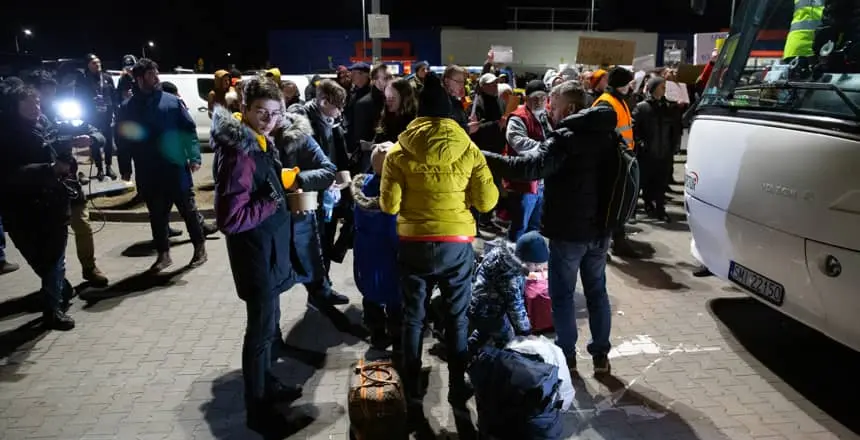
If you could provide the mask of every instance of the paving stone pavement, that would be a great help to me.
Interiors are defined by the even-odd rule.
[[[196,270],[174,274],[149,283],[136,276],[153,262],[147,251],[148,224],[98,224],[97,247],[100,268],[113,278],[112,297],[84,307],[78,299],[71,311],[79,326],[73,331],[42,333],[31,324],[38,317],[27,295],[36,290],[37,278],[26,268],[0,278],[0,439],[254,439],[258,437],[244,428],[240,366],[245,311],[235,293],[222,238],[208,241],[209,262]],[[859,438],[834,417],[856,429],[856,390],[849,374],[860,366],[853,354],[815,333],[787,321],[718,280],[692,278],[686,223],[679,221],[669,226],[636,223],[634,239],[653,247],[654,257],[641,261],[614,260],[607,273],[613,310],[613,380],[595,381],[586,356],[578,363],[585,379],[577,384],[576,409],[565,415],[566,439],[818,439]],[[368,344],[337,332],[329,322],[306,309],[304,288],[298,287],[282,295],[282,330],[295,353],[278,364],[277,372],[285,381],[304,384],[306,394],[295,406],[317,419],[291,439],[347,439],[348,423],[345,408],[349,366],[365,353]],[[453,417],[446,403],[446,366],[427,353],[424,358],[432,368],[426,405],[428,417],[436,430],[454,431]],[[335,288],[351,297],[353,305],[342,309],[353,319],[358,320],[360,298],[351,279],[351,259],[332,268]],[[70,243],[68,278],[75,284],[81,282],[80,268]],[[191,259],[190,244],[175,245],[174,260],[177,264]],[[587,338],[586,314],[582,295],[577,298],[579,328]],[[308,350],[325,353],[316,368],[309,365]],[[9,260],[22,261],[17,251],[10,246]],[[673,211],[681,219],[680,206]]]

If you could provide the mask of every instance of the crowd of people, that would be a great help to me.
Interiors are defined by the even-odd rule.
[[[672,157],[680,142],[680,109],[665,98],[665,79],[656,74],[635,91],[634,74],[622,67],[586,72],[569,69],[527,82],[521,98],[489,62],[468,97],[469,72],[453,64],[436,76],[421,62],[409,78],[396,78],[385,64],[358,63],[338,69],[337,79],[313,79],[301,100],[296,83],[282,80],[276,68],[248,80],[226,70],[215,72],[215,89],[209,94],[215,185],[215,225],[224,234],[237,293],[246,305],[248,317],[242,359],[249,427],[263,433],[288,423],[274,405],[299,398],[302,389],[282,384],[270,371],[281,345],[279,295],[299,283],[306,285],[308,306],[327,314],[350,299],[334,289],[328,271],[353,248],[354,278],[363,298],[363,325],[375,350],[392,349],[404,382],[410,418],[422,416],[422,338],[429,319],[439,321],[449,369],[449,402],[461,406],[474,394],[465,371],[474,354],[486,343],[504,346],[515,335],[531,332],[522,299],[526,279],[535,274],[547,278],[555,337],[575,373],[577,332],[573,300],[578,275],[582,278],[592,337],[587,347],[596,374],[609,373],[611,317],[605,270],[610,248],[616,256],[637,257],[620,224],[606,222],[608,173],[619,146],[640,155],[645,212],[659,221],[667,221],[665,192],[672,174]],[[147,205],[157,258],[150,271],[157,274],[172,265],[168,238],[179,233],[167,225],[173,205],[183,217],[194,247],[191,268],[206,262],[205,236],[217,230],[196,211],[192,175],[202,164],[194,123],[172,84],[159,82],[158,64],[148,59],[128,59],[118,88],[101,71],[99,57],[91,56],[88,71],[95,114],[105,115],[65,137],[49,113],[53,80],[47,76],[3,81],[0,123],[7,136],[0,143],[5,159],[0,170],[0,215],[13,242],[42,281],[47,327],[64,331],[75,327],[66,311],[72,290],[65,278],[65,248],[70,218],[86,279],[105,285],[109,282],[94,265],[91,234],[80,233],[82,193],[71,148],[92,147],[97,179],[115,178],[108,149],[113,136],[119,153],[120,177],[130,180],[133,160],[138,194]],[[496,233],[504,238],[492,250],[476,257],[472,242],[479,233]],[[427,310],[435,289],[440,293],[442,310]],[[297,209],[294,200],[310,197],[317,208]]]

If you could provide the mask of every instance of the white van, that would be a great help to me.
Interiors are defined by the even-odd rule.
[[[211,121],[208,112],[208,103],[207,98],[209,93],[214,87],[214,74],[184,73],[160,73],[159,77],[161,81],[171,82],[176,85],[183,100],[186,104],[197,127],[197,135],[202,147],[209,143]],[[304,100],[304,91],[307,86],[312,75],[282,75],[281,80],[291,80],[297,84],[300,95]],[[121,72],[109,71],[117,84]],[[243,80],[252,79],[254,75],[244,75]],[[321,75],[323,77],[332,78],[336,75]]]

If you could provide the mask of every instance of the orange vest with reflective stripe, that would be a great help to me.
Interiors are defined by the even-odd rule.
[[[605,92],[595,100],[592,107],[596,106],[601,102],[606,102],[611,105],[616,114],[617,125],[615,130],[623,139],[629,150],[634,150],[634,141],[632,125],[632,116],[626,102],[620,101],[608,92]]]

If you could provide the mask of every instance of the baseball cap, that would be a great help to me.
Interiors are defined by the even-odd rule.
[[[126,69],[130,69],[137,63],[137,59],[134,55],[128,54],[123,56],[122,61],[122,67]]]
[[[548,92],[546,84],[542,81],[538,79],[529,81],[526,85],[525,90],[525,95],[530,96],[535,93],[542,93],[546,94]]]
[[[355,71],[356,70],[370,73],[370,65],[364,62],[357,62],[353,64],[349,67],[350,72],[351,71]]]
[[[497,82],[498,82],[499,78],[495,75],[491,73],[486,73],[481,76],[479,80],[479,85],[482,86],[493,84]]]

